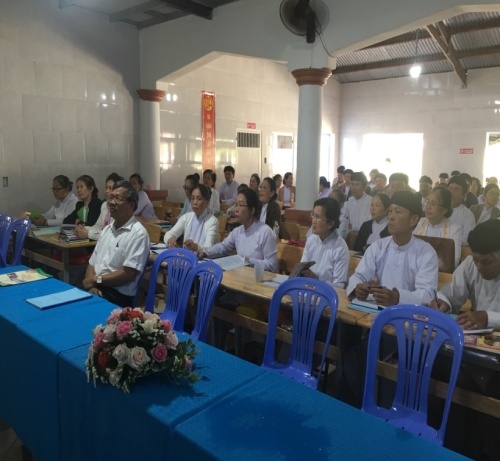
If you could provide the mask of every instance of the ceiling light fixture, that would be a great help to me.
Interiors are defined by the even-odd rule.
[[[422,68],[418,63],[418,47],[419,31],[417,28],[416,35],[415,58],[414,64],[410,69],[410,76],[413,78],[418,78],[421,72]]]

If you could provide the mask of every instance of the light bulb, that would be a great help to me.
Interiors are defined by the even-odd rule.
[[[417,64],[414,64],[410,69],[410,76],[414,78],[418,78],[421,72],[421,66]]]

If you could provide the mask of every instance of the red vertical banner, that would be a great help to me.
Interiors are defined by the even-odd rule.
[[[215,170],[215,93],[206,92],[202,92],[202,162],[203,170],[208,169]]]

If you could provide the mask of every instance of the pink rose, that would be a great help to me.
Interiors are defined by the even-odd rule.
[[[158,344],[157,346],[153,348],[151,352],[153,359],[157,362],[164,362],[167,358],[167,349],[165,345],[163,344]]]
[[[104,345],[104,338],[105,336],[103,332],[100,332],[96,334],[93,341],[93,346],[95,350],[97,350],[101,349]]]
[[[127,363],[136,370],[140,371],[143,366],[151,360],[147,353],[145,349],[141,347],[135,347],[131,349],[129,358]]]
[[[167,349],[175,349],[179,342],[175,332],[173,331],[171,331],[167,333],[165,341],[165,346],[166,344]]]
[[[115,324],[119,322],[121,313],[122,313],[122,309],[115,309],[111,312],[110,316],[107,319],[107,324]]]
[[[119,323],[116,328],[116,333],[118,338],[121,339],[127,335],[133,328],[133,326],[131,322],[126,320]]]
[[[170,321],[168,320],[162,320],[161,324],[161,328],[167,333],[169,333],[172,329],[172,325]]]

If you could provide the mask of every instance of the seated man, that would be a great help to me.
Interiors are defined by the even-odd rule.
[[[455,224],[461,227],[462,231],[461,242],[462,246],[468,246],[467,242],[469,233],[476,225],[475,218],[473,214],[463,203],[467,195],[468,187],[464,179],[458,176],[450,178],[448,187],[452,195],[452,201],[453,211],[449,219],[450,224]]]
[[[438,275],[438,259],[435,250],[427,243],[414,237],[412,233],[420,218],[421,208],[420,196],[410,191],[401,191],[394,193],[391,199],[388,216],[388,230],[391,236],[375,241],[366,251],[363,258],[350,278],[347,290],[347,295],[365,301],[369,296],[378,304],[386,306],[398,304],[429,304],[434,297],[434,291],[437,287]]]
[[[451,310],[458,315],[457,322],[465,329],[500,328],[500,238],[500,220],[489,220],[479,225],[469,233],[468,242],[472,252],[460,265],[453,274],[452,280],[439,291],[438,298],[439,309],[446,312]],[[472,310],[459,314],[460,307],[470,298],[472,305]],[[430,305],[437,308],[436,301]]]
[[[232,205],[236,202],[237,190],[239,183],[234,180],[235,170],[232,166],[228,165],[223,169],[225,181],[220,187],[218,192],[221,204]]]
[[[131,305],[137,289],[137,284],[146,263],[149,254],[150,244],[148,233],[134,216],[138,203],[138,193],[128,181],[123,180],[115,183],[109,196],[108,201],[112,222],[104,228],[89,262],[83,284],[84,288],[93,294],[100,296],[121,307],[127,307]]]
[[[372,200],[371,196],[365,193],[365,190],[367,186],[367,179],[363,172],[354,172],[351,176],[350,191],[351,195],[344,207],[344,215],[347,222],[347,233],[340,235],[345,239],[349,231],[358,231],[363,223],[371,218],[370,208]]]

